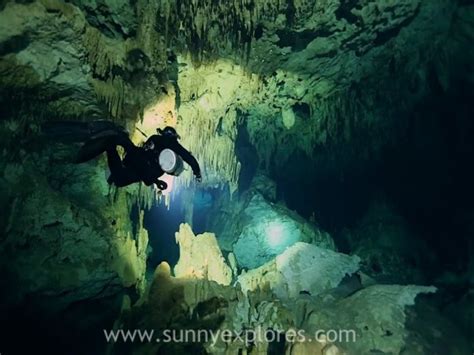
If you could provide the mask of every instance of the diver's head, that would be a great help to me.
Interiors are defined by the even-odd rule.
[[[163,136],[173,137],[177,139],[180,139],[180,137],[174,127],[167,126],[163,129],[158,128],[157,131],[157,132]]]

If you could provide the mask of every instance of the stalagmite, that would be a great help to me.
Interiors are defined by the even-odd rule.
[[[285,128],[290,129],[294,126],[295,122],[295,115],[292,109],[291,108],[287,108],[283,110],[282,111],[282,120],[285,127]]]
[[[188,224],[181,224],[179,231],[175,234],[176,241],[179,245],[180,249],[180,258],[174,269],[174,273],[176,277],[187,278],[187,277],[194,278],[211,280],[223,285],[230,285],[232,278],[232,270],[227,264],[223,257],[214,234],[210,233],[206,233],[195,236]]]

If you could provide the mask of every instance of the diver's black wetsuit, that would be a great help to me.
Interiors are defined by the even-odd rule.
[[[115,147],[107,149],[107,155],[108,163],[111,175],[108,181],[119,187],[126,186],[136,182],[142,181],[147,185],[158,184],[161,182],[158,178],[164,174],[159,164],[159,156],[162,151],[167,148],[172,150],[181,157],[184,161],[190,165],[195,176],[200,178],[201,174],[199,165],[196,159],[178,142],[177,138],[168,136],[158,135],[152,135],[146,142],[143,147],[137,147],[127,138],[123,137],[117,144],[123,146],[126,152],[125,158],[122,161]]]

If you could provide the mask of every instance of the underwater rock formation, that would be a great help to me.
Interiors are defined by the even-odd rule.
[[[138,292],[142,291],[146,264],[147,232],[140,227],[134,232],[128,215],[131,203],[125,191],[113,196],[104,178],[103,166],[86,165],[79,167],[67,163],[72,150],[65,147],[55,146],[50,148],[25,155],[21,165],[13,162],[2,164],[1,190],[7,193],[2,197],[10,202],[12,207],[8,212],[1,246],[2,256],[1,265],[5,278],[17,280],[11,287],[14,304],[21,304],[25,297],[41,298],[47,295],[55,298],[54,308],[61,309],[74,302],[84,301],[116,293],[122,287],[136,287]]]
[[[287,248],[297,242],[307,242],[316,244],[326,248],[334,248],[332,240],[328,234],[319,230],[293,212],[282,206],[268,202],[261,196],[257,194],[252,198],[239,217],[239,224],[243,226],[241,231],[233,245],[233,251],[240,267],[252,269],[262,265],[274,257],[280,254]]]
[[[209,229],[214,231],[220,246],[223,250],[232,251],[240,268],[254,268],[262,265],[281,253],[288,247],[299,241],[303,242],[314,243],[324,248],[335,249],[334,242],[329,234],[319,229],[312,223],[306,220],[293,211],[289,210],[284,204],[276,202],[276,186],[274,181],[261,174],[256,174],[253,178],[249,187],[245,192],[231,197],[225,193],[217,200],[212,208],[212,212],[208,218],[207,223]]]
[[[223,257],[215,236],[211,233],[206,233],[195,236],[188,224],[182,224],[179,230],[176,234],[176,241],[179,245],[180,251],[180,258],[173,271],[176,277],[189,277],[204,278],[218,283],[224,285],[229,285],[232,280],[232,271],[225,261]]]
[[[256,75],[248,74],[243,67],[237,66],[230,61],[219,60],[211,64],[196,66],[187,57],[178,57],[179,68],[177,84],[179,88],[178,117],[177,127],[182,137],[183,144],[196,154],[198,160],[202,162],[202,169],[206,178],[206,185],[215,186],[229,184],[232,192],[237,189],[240,168],[240,164],[235,154],[235,147],[239,117],[237,111],[241,107],[250,105],[253,99],[252,95],[258,91],[259,81]]]
[[[99,117],[110,116],[123,120],[123,114],[134,120],[146,101],[156,98],[157,94],[148,95],[143,90],[139,95],[137,90],[149,86],[159,87],[164,81],[159,77],[165,65],[165,53],[156,49],[160,46],[160,41],[150,41],[154,37],[146,12],[139,11],[140,15],[135,38],[125,41],[121,38],[109,38],[101,32],[102,28],[98,18],[94,28],[89,24],[84,13],[77,6],[59,1],[39,1],[25,4],[9,2],[4,5],[0,14],[2,26],[0,42],[2,46],[2,58],[0,69],[5,80],[1,89],[3,99],[11,98],[15,104],[6,111],[22,112],[22,108],[27,105],[25,114],[34,107],[36,112],[36,121],[40,121],[46,117]],[[121,11],[117,17],[125,14]]]
[[[252,304],[248,298],[243,298],[239,290],[233,287],[220,285],[216,282],[192,277],[176,278],[171,276],[169,264],[161,263],[156,270],[147,299],[140,305],[123,314],[120,323],[131,327],[138,325],[155,329],[160,332],[170,328],[176,332],[187,329],[216,330],[220,328],[224,329],[240,331],[243,327],[256,326],[255,322],[263,326],[266,317],[271,324],[286,322],[289,315],[278,315],[282,310],[277,304],[267,303],[259,308],[258,295]],[[245,348],[249,345],[238,341],[227,344],[220,339],[212,344],[210,336],[206,341],[204,337],[200,341],[190,342],[151,342],[136,348],[137,353],[171,352],[176,353],[204,351],[217,354],[229,352],[236,351],[240,348]],[[264,350],[265,344],[259,344]],[[182,335],[176,335],[183,339]]]
[[[357,341],[351,344],[344,345],[355,354],[365,354],[376,352],[399,354],[404,351],[407,334],[405,328],[406,318],[405,307],[414,304],[416,296],[420,293],[431,293],[437,290],[433,287],[387,285],[373,285],[354,294],[318,312],[313,313],[308,320],[308,325],[321,329],[355,329],[358,335]],[[413,353],[410,349],[409,353]]]
[[[181,278],[170,276],[170,266],[163,262],[157,269],[147,298],[140,304],[124,312],[118,323],[131,328],[139,324],[144,327],[160,332],[157,336],[163,336],[162,331],[171,329],[177,333],[176,338],[184,339],[182,342],[159,342],[152,341],[136,347],[134,353],[144,353],[169,352],[178,353],[204,351],[213,354],[230,354],[242,351],[255,351],[259,353],[266,353],[273,344],[266,341],[262,334],[275,331],[279,332],[295,327],[295,321],[293,313],[278,300],[272,297],[269,291],[249,292],[246,296],[237,288],[220,285],[214,282],[203,279],[188,277]],[[217,335],[215,339],[201,335],[200,341],[186,343],[182,331],[191,329],[212,331],[217,334],[219,330],[230,332],[230,341]],[[313,338],[314,346],[307,346],[316,354],[327,354],[327,350],[331,347],[333,352],[337,347],[325,341],[319,341]],[[285,345],[283,336],[282,351],[287,347],[292,348],[294,353],[301,345]],[[114,344],[117,350],[121,348],[121,343]]]
[[[144,292],[147,254],[148,234],[141,224],[143,214],[136,216],[136,225],[130,220],[130,211],[136,200],[137,191],[112,191],[107,184],[103,162],[76,166],[69,163],[77,147],[51,143],[48,148],[36,143],[17,155],[9,156],[7,161],[0,161],[0,187],[2,204],[9,207],[2,210],[0,249],[0,271],[2,275],[2,290],[9,290],[0,294],[0,308],[5,321],[10,325],[1,339],[8,339],[6,349],[14,348],[21,352],[30,345],[18,338],[27,333],[38,347],[46,350],[64,346],[51,339],[63,339],[65,343],[82,335],[95,340],[100,337],[96,329],[107,325],[116,317],[123,294],[129,294],[132,299],[136,299]]]
[[[89,24],[95,27],[108,37],[113,38],[126,38],[135,35],[137,30],[138,25],[135,10],[127,1],[121,0],[117,1],[117,0],[112,1],[108,0],[103,1],[101,0],[95,1],[95,0],[84,2],[76,0],[71,2],[82,9]]]
[[[156,330],[155,337],[164,337],[167,331],[174,331],[179,342],[144,342],[134,348],[134,353],[184,353],[204,351],[213,354],[229,354],[247,351],[261,353],[276,352],[289,354],[364,354],[374,352],[401,354],[423,354],[439,347],[451,353],[462,353],[467,346],[462,336],[454,344],[447,339],[434,340],[435,333],[429,334],[428,328],[417,329],[416,325],[431,320],[433,329],[446,330],[446,320],[439,313],[412,307],[418,294],[436,292],[435,287],[388,285],[364,285],[348,294],[332,292],[333,297],[324,297],[323,293],[335,291],[345,273],[355,272],[359,266],[357,258],[343,255],[308,244],[298,243],[271,263],[278,264],[284,257],[290,263],[273,271],[269,264],[239,276],[239,283],[243,288],[223,285],[196,274],[172,277],[169,264],[161,263],[156,270],[149,292],[140,302],[123,312],[118,324],[125,329],[133,329],[139,326]],[[280,341],[263,341],[257,334],[280,334]],[[231,333],[228,338],[204,336],[205,331],[215,334],[225,330]],[[331,332],[340,331],[341,338],[336,341],[328,339]],[[284,337],[296,330],[305,333],[302,337]],[[249,275],[258,271],[261,276],[253,278],[253,284],[249,288]],[[126,349],[125,345],[116,342],[113,349],[117,351]],[[192,329],[201,331],[201,338],[192,333]],[[314,261],[312,256],[318,256],[321,263]],[[252,341],[244,337],[252,333]],[[346,264],[346,268],[338,267],[341,262]],[[186,341],[184,336],[185,332],[190,336]],[[294,253],[293,258],[284,255]],[[292,301],[285,301],[289,295]],[[276,284],[280,272],[280,282]],[[183,253],[185,260],[189,256]]]
[[[310,244],[298,242],[280,254],[273,260],[260,267],[241,274],[238,278],[238,282],[244,292],[255,290],[261,287],[269,287],[279,299],[295,298],[299,295],[303,293],[309,294],[315,296],[327,290],[332,289],[339,285],[345,276],[349,276],[358,271],[360,258],[341,254],[329,249],[326,249]]]

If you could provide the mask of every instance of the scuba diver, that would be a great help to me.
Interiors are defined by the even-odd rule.
[[[173,127],[168,126],[163,129],[157,129],[157,134],[150,136],[142,146],[136,146],[130,139],[128,133],[124,128],[109,121],[94,121],[89,123],[79,122],[58,122],[43,126],[43,129],[47,134],[64,138],[66,134],[71,134],[75,140],[81,138],[86,141],[82,146],[74,162],[79,163],[86,162],[105,152],[107,156],[108,165],[110,172],[107,182],[121,188],[140,181],[149,186],[155,183],[160,190],[166,190],[167,183],[159,179],[164,173],[177,176],[184,170],[183,161],[190,165],[198,183],[202,180],[199,164],[192,154],[177,141],[181,138]],[[122,160],[117,150],[117,146],[123,147],[125,154]]]
[[[79,152],[75,163],[81,163],[87,161],[105,151],[107,155],[107,159],[110,172],[108,183],[120,187],[126,186],[141,181],[148,185],[156,184],[160,190],[166,190],[167,186],[166,182],[159,179],[164,173],[177,176],[184,170],[183,165],[183,160],[191,166],[195,177],[198,182],[202,180],[199,164],[192,154],[183,147],[177,140],[181,138],[173,127],[168,126],[163,129],[157,129],[158,134],[151,136],[141,147],[134,145],[125,132],[116,132],[116,134],[106,135],[101,134],[85,143]],[[117,151],[117,146],[122,146],[126,152],[123,161]]]

